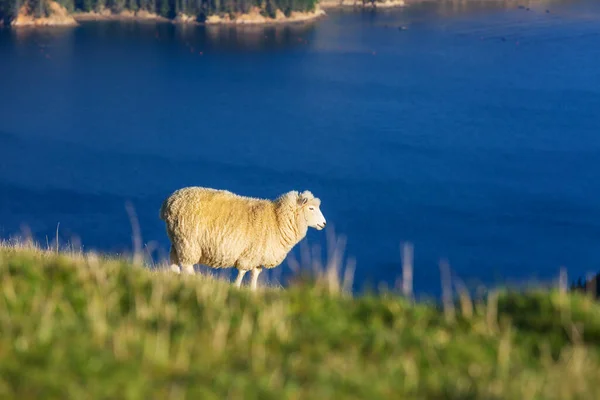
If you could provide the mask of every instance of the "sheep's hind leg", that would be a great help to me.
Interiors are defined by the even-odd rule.
[[[254,292],[256,290],[257,286],[258,279],[260,272],[261,274],[262,269],[261,267],[257,267],[252,270],[251,277],[251,288]]]
[[[243,278],[247,271],[247,270],[238,269],[238,274],[236,279],[234,283],[234,286],[240,288]]]
[[[169,256],[170,263],[170,267],[171,271],[176,272],[174,273],[180,274],[181,270],[179,264],[179,260],[175,249],[174,246],[171,246]]]

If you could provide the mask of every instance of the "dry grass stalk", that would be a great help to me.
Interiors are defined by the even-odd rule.
[[[486,320],[488,328],[491,333],[496,332],[498,329],[498,292],[494,290],[489,292],[487,298],[487,305]]]
[[[459,297],[461,308],[461,315],[470,320],[473,316],[473,302],[466,287],[462,281],[456,281],[457,292],[459,293]]]
[[[441,278],[442,298],[443,307],[445,316],[447,320],[454,320],[455,316],[455,309],[452,297],[452,285],[450,269],[449,265],[446,260],[442,260],[439,265]]]
[[[142,264],[144,259],[142,249],[142,243],[141,232],[137,216],[134,208],[132,204],[128,201],[125,206],[127,212],[129,217],[132,229],[133,255],[133,264],[138,265]]]
[[[413,256],[414,254],[413,245],[409,243],[402,244],[402,293],[407,299],[411,299],[413,294]]]

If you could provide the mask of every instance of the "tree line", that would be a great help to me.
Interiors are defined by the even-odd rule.
[[[142,10],[171,19],[183,14],[196,17],[198,22],[203,22],[209,15],[234,15],[240,13],[247,13],[254,7],[260,8],[265,16],[275,17],[277,10],[281,10],[288,17],[292,11],[300,11],[305,12],[314,10],[318,0],[55,0],[70,12],[81,12],[100,11],[107,8],[114,13],[119,13],[123,11],[137,11]],[[15,16],[24,4],[36,18],[50,15],[49,0],[0,0],[0,20],[9,21]]]

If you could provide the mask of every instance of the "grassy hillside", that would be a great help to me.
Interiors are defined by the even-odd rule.
[[[187,277],[149,270],[117,260],[105,260],[92,255],[60,255],[22,248],[0,248],[0,398],[32,399],[329,399],[587,399],[600,398],[600,306],[587,296],[554,292],[502,293],[488,297],[486,302],[459,301],[455,312],[428,304],[414,304],[394,294],[352,297],[330,291],[318,283],[294,285],[288,289],[262,289],[255,293],[203,276]]]

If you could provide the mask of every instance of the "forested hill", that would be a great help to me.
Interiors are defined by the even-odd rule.
[[[315,10],[318,0],[55,0],[71,14],[78,12],[109,12],[115,16],[123,12],[139,12],[144,11],[149,14],[171,19],[184,16],[191,17],[197,21],[202,22],[211,15],[228,15],[245,14],[258,8],[265,17],[275,18],[278,13],[289,17],[292,12],[310,12]],[[51,17],[53,0],[0,0],[0,18],[6,23],[16,18],[17,14],[25,11],[34,18]]]

